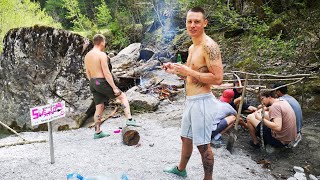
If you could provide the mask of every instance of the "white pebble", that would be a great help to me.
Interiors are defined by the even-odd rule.
[[[309,178],[311,180],[318,180],[318,178],[311,174],[310,173]]]
[[[302,167],[294,166],[293,168],[295,172],[304,173],[304,169]]]
[[[297,178],[293,177],[291,177],[286,180],[297,180]]]
[[[304,173],[296,172],[294,176],[297,180],[307,180],[306,175]]]

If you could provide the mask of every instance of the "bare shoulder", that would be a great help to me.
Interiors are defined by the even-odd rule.
[[[205,53],[207,53],[204,55],[208,55],[209,59],[212,60],[221,60],[221,57],[219,45],[211,38],[208,36],[206,36],[206,39],[203,44],[203,48]]]
[[[189,52],[190,52],[194,49],[194,45],[192,44],[189,48]]]

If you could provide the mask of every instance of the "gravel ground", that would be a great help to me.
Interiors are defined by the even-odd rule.
[[[55,164],[50,164],[49,147],[48,143],[40,143],[0,148],[0,179],[4,180],[21,179],[27,180],[42,179],[58,180],[62,179],[66,179],[66,174],[76,172],[84,176],[88,176],[112,174],[120,174],[124,173],[128,175],[129,179],[144,180],[168,180],[181,179],[175,176],[163,173],[165,167],[176,165],[179,161],[181,148],[181,144],[179,135],[180,131],[179,127],[183,100],[170,103],[167,101],[163,102],[158,111],[153,113],[147,113],[133,116],[144,126],[139,131],[141,136],[140,145],[131,147],[124,145],[121,141],[121,135],[112,133],[110,137],[96,140],[93,139],[93,130],[86,128],[61,132],[54,132],[55,160]],[[214,179],[222,180],[225,179],[273,179],[269,172],[264,169],[241,151],[239,150],[235,153],[231,155],[224,147],[217,149],[213,148],[215,157],[214,172]],[[201,157],[196,147],[194,147],[194,151],[187,168],[188,176],[187,180],[201,179],[203,175]],[[124,121],[121,117],[116,119],[110,119],[102,125],[102,129],[108,132],[112,132],[115,128],[124,125]],[[29,140],[47,139],[48,135],[46,132],[26,132],[20,134],[24,137]],[[0,140],[0,144],[14,142],[18,141],[18,137],[11,136]]]

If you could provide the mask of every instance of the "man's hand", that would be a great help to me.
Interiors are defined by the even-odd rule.
[[[248,109],[249,111],[253,112],[257,111],[257,108],[253,106],[249,106]]]
[[[169,62],[170,63],[164,63],[162,67],[162,69],[163,69],[168,73],[175,74],[174,71],[175,73],[174,64]]]
[[[261,122],[262,118],[261,111],[256,111],[254,114],[256,119],[260,120]]]
[[[191,71],[192,71],[188,66],[181,64],[174,63],[176,64],[174,64],[175,74],[179,74],[181,76],[189,76],[190,72]]]
[[[117,87],[113,89],[114,94],[115,96],[119,96],[121,93],[120,89]]]

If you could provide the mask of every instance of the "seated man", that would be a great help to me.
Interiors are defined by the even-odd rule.
[[[213,122],[213,127],[212,136],[211,134],[212,141],[211,141],[213,145],[221,145],[222,143],[221,139],[221,135],[226,132],[231,128],[235,121],[237,112],[234,109],[229,103],[232,99],[234,95],[234,94],[233,90],[229,89],[228,89],[224,91],[218,102],[218,112]]]
[[[284,147],[296,140],[297,136],[296,127],[296,119],[295,114],[293,110],[288,102],[282,99],[277,99],[274,92],[267,91],[263,91],[261,94],[262,98],[262,102],[265,106],[269,107],[269,112],[265,112],[263,132],[264,143],[270,145],[274,147]],[[247,118],[247,123],[249,130],[250,135],[254,141],[250,141],[250,143],[253,147],[258,148],[260,147],[257,137],[260,137],[260,129],[262,117],[260,111],[254,112],[256,113],[250,114]]]
[[[280,98],[278,99],[283,99],[287,101],[290,105],[294,111],[294,112],[296,116],[296,121],[297,133],[299,134],[301,132],[303,116],[302,118],[302,111],[300,105],[297,100],[293,97],[287,94],[288,91],[287,86],[285,86],[276,90],[276,95]],[[285,85],[286,84],[280,83],[278,83],[274,85],[274,89],[275,88]]]
[[[230,104],[233,108],[237,110],[241,101],[242,92],[243,88],[235,88],[237,89],[233,89],[234,93],[234,97],[230,103]],[[242,112],[246,112],[251,113],[257,110],[257,108],[253,106],[252,106],[248,103],[247,102],[243,102],[242,111]],[[233,85],[235,87],[239,87],[240,85],[238,80],[236,79],[235,78]],[[244,81],[241,81],[242,85],[244,84]]]

